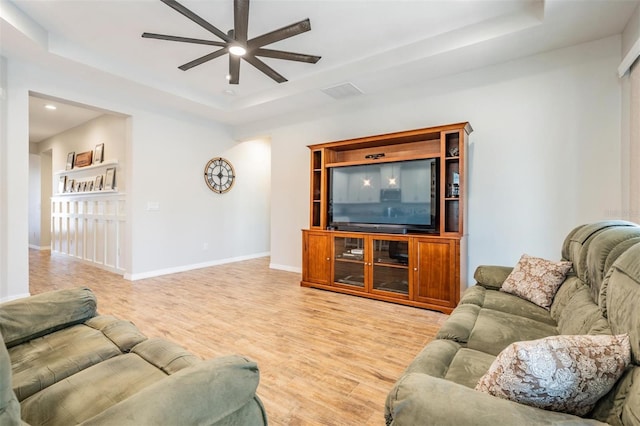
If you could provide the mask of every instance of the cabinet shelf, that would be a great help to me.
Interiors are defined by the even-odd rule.
[[[336,257],[335,260],[336,262],[353,263],[360,264],[364,263],[363,260],[364,259],[352,258]]]
[[[381,262],[374,262],[374,266],[389,268],[402,269],[408,269],[408,265],[404,264],[391,263]]]

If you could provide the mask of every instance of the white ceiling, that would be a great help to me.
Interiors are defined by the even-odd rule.
[[[323,56],[316,65],[265,58],[265,62],[288,79],[286,83],[278,84],[245,62],[241,64],[240,85],[229,85],[225,77],[228,71],[228,56],[223,56],[184,72],[176,67],[217,49],[212,47],[140,38],[143,31],[214,40],[218,38],[157,0],[1,0],[0,5],[0,55],[26,61],[112,88],[113,96],[147,99],[157,105],[166,105],[234,126],[238,126],[296,112],[330,107],[338,101],[321,90],[350,81],[367,96],[419,84],[427,80],[562,47],[621,33],[640,0],[252,0],[249,18],[249,39],[308,17],[311,21],[311,31],[265,47]],[[226,33],[233,25],[233,0],[178,0],[184,5]],[[43,138],[42,118],[32,111],[31,125],[41,133],[33,138]]]

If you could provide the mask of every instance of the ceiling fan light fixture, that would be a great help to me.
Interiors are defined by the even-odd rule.
[[[247,52],[246,48],[240,45],[233,45],[229,47],[229,53],[235,56],[244,56]]]

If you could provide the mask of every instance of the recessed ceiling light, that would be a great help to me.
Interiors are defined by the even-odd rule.
[[[231,80],[231,76],[232,75],[228,74],[224,77],[228,80]]]
[[[56,106],[51,104],[47,104],[46,106],[45,104],[45,108],[49,110],[56,110],[57,108]]]

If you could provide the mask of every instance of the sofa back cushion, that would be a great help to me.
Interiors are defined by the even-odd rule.
[[[632,352],[632,362],[636,365],[640,364],[640,246],[637,244],[631,247],[616,260],[605,278],[601,295],[606,305],[606,312],[612,332],[616,334],[623,333],[629,333]]]
[[[626,227],[638,229],[637,225],[633,223],[625,221],[616,220],[614,221],[602,221],[579,226],[575,228],[568,234],[563,243],[562,250],[562,258],[572,262],[574,271],[577,277],[584,282],[591,285],[588,264],[588,255],[591,249],[590,247],[595,238],[602,232],[615,228],[624,228]],[[597,297],[597,293],[595,293],[594,301]]]
[[[8,348],[74,324],[81,323],[96,315],[96,308],[97,304],[95,296],[89,288],[75,288],[49,292],[0,304],[0,331]]]
[[[598,334],[611,334],[607,322],[600,309],[592,299],[589,287],[584,284],[582,284],[567,302],[564,308],[560,312],[558,320],[558,330],[559,334],[568,335]]]
[[[588,281],[593,299],[598,303],[600,290],[605,276],[609,268],[615,261],[625,250],[616,250],[618,246],[628,249],[630,246],[624,243],[629,240],[636,240],[640,235],[640,227],[634,226],[622,226],[618,227],[611,227],[603,230],[594,236],[586,253],[586,264]]]

